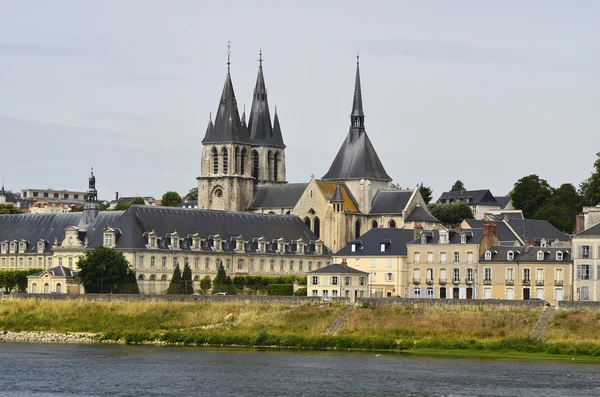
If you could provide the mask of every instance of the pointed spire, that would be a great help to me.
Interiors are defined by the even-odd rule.
[[[357,53],[357,63],[356,70],[355,85],[353,103],[353,107],[351,115],[351,125],[354,127],[364,127],[364,116],[362,100],[362,95],[360,77],[359,59],[359,55]]]
[[[268,104],[267,93],[263,71],[263,66],[262,49],[259,53],[259,66],[258,73],[253,95],[253,99],[248,122],[248,130],[252,143],[260,145],[273,145],[273,129]]]
[[[246,117],[245,110],[245,106],[244,104],[243,111],[241,118],[241,123],[243,128],[247,131]]]
[[[227,63],[227,73],[229,76],[230,72],[230,57],[231,51],[230,41],[228,41],[228,46]]]
[[[274,112],[273,133],[273,141],[276,142],[281,143],[281,145],[283,145],[283,141],[280,123],[277,110],[277,106],[275,106]]]
[[[336,184],[336,189],[332,198],[330,201],[333,202],[339,203],[344,201],[343,194],[342,196],[340,184]]]
[[[4,196],[6,195],[5,190],[4,181],[2,181],[2,183],[0,191],[0,196]]]

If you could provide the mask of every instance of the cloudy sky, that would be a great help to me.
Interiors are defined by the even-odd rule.
[[[600,146],[600,23],[600,2],[590,1],[334,1],[240,1],[58,0],[18,1],[0,0],[0,131],[1,135],[0,176],[13,191],[28,187],[86,189],[89,166],[95,166],[100,197],[110,199],[117,190],[123,195],[160,195],[169,189],[185,193],[195,184],[200,171],[201,144],[210,111],[215,113],[226,72],[227,41],[232,41],[232,79],[239,104],[249,106],[257,72],[259,47],[263,49],[265,75],[271,107],[277,105],[286,145],[288,179],[295,183],[324,175],[348,132],[355,68],[355,53],[360,52],[366,129],[388,173],[402,186],[411,187],[422,181],[433,188],[436,197],[460,178],[469,189],[489,188],[498,195],[507,193],[518,178],[535,172],[555,186],[565,182],[576,184],[588,176]]]

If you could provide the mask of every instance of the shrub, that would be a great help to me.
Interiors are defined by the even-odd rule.
[[[277,296],[290,296],[294,295],[293,288],[293,284],[270,284],[268,288],[268,295]]]
[[[292,294],[295,296],[307,296],[307,288],[300,288],[295,292]]]

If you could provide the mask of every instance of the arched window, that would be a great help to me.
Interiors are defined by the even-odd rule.
[[[62,285],[59,283],[57,283],[56,286],[56,293],[62,293]]]
[[[161,281],[167,281],[167,275],[165,274],[164,273],[161,277]]]
[[[240,160],[240,151],[239,147],[236,146],[234,151],[234,155],[232,165],[233,174],[240,174],[239,166]]]
[[[149,278],[150,281],[154,281],[156,280],[156,276],[155,274],[151,274]]]
[[[544,259],[544,252],[540,250],[540,251],[537,252],[537,260],[539,261],[543,261]]]
[[[139,274],[138,279],[138,280],[142,281],[144,280],[144,276],[143,274]]]
[[[311,222],[309,218],[307,217],[305,217],[304,220],[305,225],[310,229],[311,225]]]
[[[378,228],[378,224],[377,221],[373,220],[372,223],[372,228]]]
[[[49,285],[50,284],[46,283],[44,285],[44,293],[46,294],[50,292]]]
[[[254,150],[253,152],[252,150],[252,177],[256,178],[257,180],[259,177],[259,156],[258,152]]]
[[[396,222],[394,220],[390,220],[389,223],[389,228],[396,228]]]
[[[33,283],[32,286],[31,294],[32,292],[33,294],[37,293],[37,283]]]
[[[223,166],[223,172],[224,174],[228,174],[229,168],[229,159],[228,152],[227,148],[224,147],[222,150]]]
[[[218,174],[219,170],[219,162],[217,149],[213,147],[211,153],[212,160],[213,166],[213,174]]]
[[[361,223],[358,219],[355,224],[355,239],[358,239],[360,237],[361,233]]]
[[[280,155],[280,153],[278,152],[276,152],[274,156],[273,165],[273,180],[276,181],[278,180],[279,176]]]
[[[273,170],[274,158],[273,153],[270,151],[267,152],[268,166],[268,179],[271,180],[273,179],[273,174],[274,174]]]
[[[248,149],[244,148],[241,150],[240,161],[240,174],[243,175],[245,174],[247,157],[247,150]]]
[[[485,254],[485,260],[491,260],[492,256],[492,253],[490,251],[486,251]]]
[[[514,260],[514,252],[512,251],[508,251],[507,256],[507,260],[511,261]]]
[[[314,234],[318,237],[320,237],[320,221],[318,217],[315,217],[313,221],[313,230]]]

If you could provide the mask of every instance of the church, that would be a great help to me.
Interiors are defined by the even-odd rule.
[[[214,121],[210,119],[202,143],[201,174],[198,178],[198,208],[229,211],[242,211],[267,214],[294,215],[300,218],[327,247],[336,252],[372,228],[413,228],[417,225],[426,229],[435,229],[440,222],[430,214],[418,190],[399,189],[393,184],[365,130],[359,61],[357,56],[355,84],[349,131],[329,169],[320,179],[312,178],[307,183],[288,183],[286,177],[285,146],[277,109],[271,119],[261,53],[251,109],[247,123],[245,111],[240,116],[232,81],[229,58],[224,86]]]

